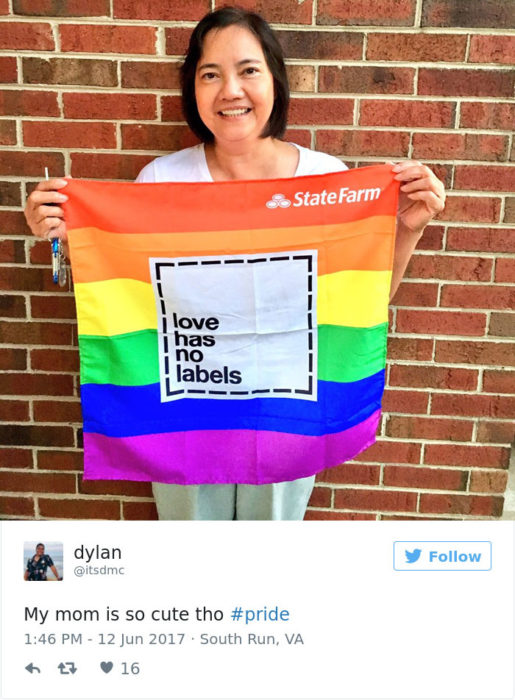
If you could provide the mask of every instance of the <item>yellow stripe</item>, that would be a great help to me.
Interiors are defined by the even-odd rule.
[[[357,271],[352,270],[338,272],[318,277],[317,314],[317,324],[323,324],[362,327],[374,326],[388,320],[388,304],[391,275],[391,271]]]
[[[155,301],[152,286],[147,283],[129,279],[116,279],[89,283],[75,283],[75,291],[79,334],[90,335],[116,335],[146,329],[157,329],[157,317]]]
[[[115,279],[104,281],[75,284],[75,288],[79,333],[85,335],[117,335],[145,329],[157,329],[156,304],[151,284],[131,279]],[[375,326],[388,320],[388,301],[391,275],[389,271],[351,271],[338,272],[318,277],[317,324],[323,324],[362,327]]]

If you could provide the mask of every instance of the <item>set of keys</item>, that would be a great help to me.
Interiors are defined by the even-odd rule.
[[[67,284],[67,273],[66,258],[64,254],[62,243],[60,239],[56,237],[57,238],[50,238],[52,254],[52,267],[53,283],[63,287]],[[45,177],[47,181],[49,178],[48,169],[45,166]]]

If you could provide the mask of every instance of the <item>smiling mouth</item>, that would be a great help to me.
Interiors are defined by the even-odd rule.
[[[235,117],[242,116],[249,113],[251,110],[251,108],[237,108],[233,109],[222,110],[218,112],[219,115],[225,117]]]

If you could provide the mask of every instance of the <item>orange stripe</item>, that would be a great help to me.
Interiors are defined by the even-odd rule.
[[[79,282],[90,282],[118,278],[126,278],[150,282],[149,257],[178,257],[269,252],[288,250],[317,249],[319,262],[318,275],[326,274],[343,270],[390,270],[393,256],[395,216],[377,216],[345,224],[274,229],[165,234],[113,234],[94,228],[77,229],[68,232],[70,244],[74,281]]]
[[[393,180],[391,164],[354,169],[349,171],[285,179],[202,183],[162,183],[142,184],[69,180],[66,190],[69,200],[64,206],[66,220],[69,229],[92,227],[118,233],[170,233],[186,231],[241,230],[249,225],[261,229],[341,223],[369,217],[372,213],[378,215],[396,214],[399,183]],[[291,202],[291,206],[270,208],[266,204],[279,194]]]

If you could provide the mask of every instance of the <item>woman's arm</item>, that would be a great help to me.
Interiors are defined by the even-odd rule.
[[[50,568],[51,570],[54,574],[57,580],[59,580],[59,576],[56,568],[53,564]]]
[[[443,210],[445,205],[445,192],[443,184],[429,168],[416,161],[405,161],[394,166],[395,179],[401,182],[397,221],[396,239],[390,293],[390,302],[394,296],[399,286],[409,261],[427,223]]]

